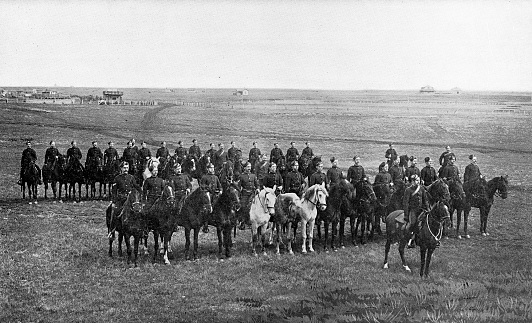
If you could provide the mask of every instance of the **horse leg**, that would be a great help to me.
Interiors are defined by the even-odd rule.
[[[218,242],[218,258],[221,259],[222,259],[223,246],[222,235],[222,229],[219,225],[217,226],[216,227]]]
[[[123,256],[122,245],[123,239],[124,241],[124,236],[122,232],[120,231],[118,231],[118,254],[120,257]]]
[[[251,230],[252,237],[251,238],[251,242],[252,252],[255,257],[257,257],[256,248],[257,238],[258,230],[259,230],[256,222],[254,221],[252,221]]]
[[[259,229],[261,232],[260,236],[261,246],[261,251],[263,255],[263,256],[267,256],[265,249],[265,242],[267,231],[267,227],[266,229],[267,224],[268,223],[261,225]]]
[[[186,260],[190,260],[189,252],[190,246],[190,234],[191,228],[187,227],[185,227],[185,258]]]
[[[429,248],[427,252],[425,268],[425,272],[424,274],[427,279],[429,276],[430,264],[432,255],[435,249],[431,248]]]
[[[489,214],[491,207],[492,206],[487,206],[486,208],[485,206],[484,219],[484,226],[483,228],[485,235],[489,235],[489,233],[487,231],[487,223]]]
[[[420,246],[420,256],[421,260],[420,267],[420,277],[423,277],[424,275],[426,263],[426,260],[427,248],[423,246]]]
[[[464,234],[466,239],[469,239],[470,237],[470,236],[467,231],[468,227],[468,214],[467,214],[462,210],[460,209],[456,212],[460,212],[456,214],[460,215],[463,211],[464,225],[463,223],[464,230]]]
[[[108,233],[109,238],[108,241],[109,239],[109,248],[108,253],[109,257],[110,257],[114,256],[112,254],[112,245],[115,238],[115,232],[112,232],[112,234],[110,234],[110,237]]]
[[[130,238],[130,234],[126,232],[125,234],[124,232],[124,238],[126,247],[127,257],[127,265],[129,265],[131,260],[132,251],[131,249]]]
[[[459,232],[459,230],[461,222],[461,215],[459,210],[457,208],[456,213],[456,234],[458,239],[462,239],[462,237]],[[451,228],[452,226],[452,215],[453,213],[449,212],[451,219]],[[444,232],[446,232],[447,231],[445,227],[444,228]],[[455,209],[454,208],[450,210],[450,211],[452,210],[454,212]]]
[[[163,238],[164,257],[163,257],[165,264],[169,265],[170,263],[169,259],[168,258],[168,252],[171,234],[173,234],[172,233],[171,229],[168,234],[168,232],[163,233],[165,234],[160,236],[164,237]]]
[[[333,220],[331,224],[331,236],[332,234],[331,241],[331,248],[335,251],[337,251],[336,239],[338,227],[338,220]]]
[[[156,262],[156,258],[159,250],[159,233],[157,230],[153,230],[154,242],[154,253],[152,261],[152,263],[154,263]]]
[[[385,246],[385,255],[384,260],[383,269],[387,269],[389,268],[388,263],[388,257],[391,245],[391,242],[392,238],[390,234],[391,233],[387,233],[387,238]]]
[[[345,222],[345,218],[341,218],[339,224],[339,234],[338,232],[339,238],[339,243],[341,248],[345,248],[344,241]]]
[[[139,243],[141,238],[138,234],[135,234],[134,237],[134,266],[137,267],[137,263],[139,247]]]
[[[327,253],[329,250],[327,245],[328,239],[328,233],[329,223],[328,219],[326,219],[323,221],[324,225],[324,249]],[[321,239],[320,228],[320,222],[321,222],[320,220],[317,224],[317,233],[318,239]],[[333,248],[334,240],[334,238],[331,243],[331,247]]]
[[[402,263],[403,268],[408,272],[411,272],[411,270],[407,264],[404,254],[404,252],[407,242],[408,236],[404,237],[404,232],[401,232],[399,235],[399,244],[398,248]]]
[[[222,231],[223,235],[223,239],[225,246],[225,254],[226,258],[230,258],[231,256],[232,240],[231,236],[232,226],[226,226]]]
[[[280,255],[280,240],[281,238],[280,225],[278,222],[274,222],[274,228],[276,233],[275,242],[276,255]]]
[[[198,244],[199,228],[195,228],[194,231],[194,250],[193,254],[194,260],[197,260],[198,258],[197,253],[198,255]]]
[[[354,217],[355,216],[351,216],[350,219],[350,227],[352,243],[355,246],[357,246],[356,240],[357,232],[357,228],[359,219]]]
[[[306,245],[307,243],[307,220],[305,219],[301,219],[301,223],[302,241],[302,253],[305,254],[307,253]]]
[[[287,225],[288,244],[287,248],[290,255],[294,255],[294,253],[292,249],[292,241],[295,237],[295,232],[294,235],[291,226],[292,228],[292,222],[288,222]]]
[[[308,223],[309,235],[309,250],[310,252],[314,252],[315,251],[313,248],[313,233],[315,221],[315,219],[311,219]]]

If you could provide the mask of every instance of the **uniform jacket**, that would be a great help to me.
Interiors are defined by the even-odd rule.
[[[456,158],[455,154],[453,152],[449,152],[445,151],[446,152],[442,153],[439,159],[439,162],[442,167],[448,166],[447,165],[447,164],[451,156],[455,157]]]
[[[92,147],[88,149],[88,150],[86,158],[86,161],[94,160],[98,157],[100,157],[102,159],[103,159],[103,155],[101,149],[98,147]]]
[[[183,174],[175,174],[177,175],[173,175],[169,176],[167,180],[169,185],[170,185],[175,192],[183,191],[187,189],[192,190],[192,185],[188,176],[189,175]]]
[[[243,195],[248,195],[252,193],[257,189],[259,189],[259,183],[256,175],[251,173],[250,173],[245,172],[240,175],[239,179],[242,192]]]
[[[165,147],[159,147],[156,153],[156,158],[163,157],[161,158],[167,159],[169,154],[169,150]]]
[[[273,162],[277,164],[279,159],[284,157],[284,155],[281,149],[279,148],[273,148],[271,151],[270,158],[270,162]]]
[[[287,192],[298,192],[295,194],[298,194],[300,189],[304,182],[304,178],[302,174],[300,172],[291,170],[291,171],[287,173],[284,184],[284,191]]]
[[[119,156],[117,150],[114,148],[107,148],[104,153],[104,164],[106,164],[111,161],[118,160],[119,158]]]
[[[200,159],[201,157],[201,150],[199,146],[196,146],[192,145],[189,149],[189,155],[190,155],[194,156],[196,161]]]
[[[468,164],[470,165],[466,166],[464,173],[464,182],[470,181],[473,180],[480,178],[481,174],[478,165],[474,164]]]
[[[309,187],[310,187],[316,184],[327,184],[327,175],[322,172],[317,171],[311,175],[309,181]]]
[[[131,164],[136,164],[137,157],[137,153],[135,149],[131,147],[127,147],[124,151],[122,157],[123,160],[128,162]],[[131,168],[131,165],[130,166]]]
[[[220,192],[221,192],[222,188],[221,184],[217,176],[213,174],[207,174],[203,175],[200,181],[200,188],[208,191],[213,194]]]
[[[441,178],[445,178],[454,179],[459,181],[460,179],[459,174],[459,170],[457,166],[456,165],[452,165],[448,164],[450,165],[445,166],[440,174],[440,175]]]
[[[249,153],[249,161],[253,163],[254,162],[258,160],[261,154],[261,152],[259,148],[251,148],[250,152]]]
[[[178,147],[175,149],[175,153],[177,157],[184,159],[187,155],[187,149],[183,147]]]
[[[82,156],[81,150],[77,147],[72,147],[67,150],[67,159],[68,159],[70,163],[74,157],[76,159],[79,161],[81,160]]]
[[[435,168],[430,166],[426,166],[421,170],[420,174],[421,173],[420,177],[422,181],[423,185],[427,186],[430,185],[437,180],[437,176]]]
[[[375,177],[374,184],[390,184],[392,181],[391,176],[389,173],[385,172],[379,172]]]
[[[297,148],[293,147],[289,147],[291,148],[288,148],[286,155],[287,162],[292,162],[290,161],[298,160],[299,156],[299,154]]]
[[[37,156],[35,150],[32,148],[26,148],[22,153],[21,162],[21,166],[23,166],[28,165],[31,161],[36,162],[37,158]]]
[[[415,175],[413,174],[420,176],[421,174],[421,173],[418,167],[414,166],[409,166],[405,171],[405,176],[408,180],[410,177],[410,176]]]
[[[341,176],[341,170],[337,167],[331,167],[327,172],[327,179],[328,185],[334,185],[340,182]]]
[[[347,179],[350,183],[354,184],[356,182],[361,180],[365,177],[365,173],[364,168],[360,165],[352,165],[348,170]]]
[[[283,179],[281,175],[277,172],[273,173],[269,172],[264,178],[262,182],[263,182],[264,187],[273,188],[276,186],[281,189],[282,189],[283,185]]]
[[[422,209],[429,209],[428,197],[425,188],[421,185],[413,185],[408,187],[407,187],[404,193],[403,200],[403,204],[404,214],[408,215],[410,211],[414,211],[418,212]]]
[[[142,190],[144,196],[146,196],[148,200],[154,200],[161,196],[165,186],[165,183],[163,179],[159,177],[151,177],[147,179],[144,182]]]
[[[311,158],[314,156],[313,151],[311,147],[305,147],[302,152],[302,156],[307,156]]]
[[[399,181],[404,181],[404,173],[402,168],[396,165],[393,165],[388,171],[391,176],[393,184]]]
[[[45,163],[53,163],[54,161],[60,154],[57,148],[53,147],[48,147],[45,153]]]
[[[121,195],[126,195],[134,188],[140,191],[140,186],[138,185],[134,176],[127,173],[123,173],[125,174],[120,174],[115,177],[114,180],[113,192],[116,196],[116,194]]]

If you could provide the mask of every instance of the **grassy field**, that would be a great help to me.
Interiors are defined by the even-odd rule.
[[[396,102],[404,99],[404,95],[389,94],[379,103],[374,103],[377,95],[341,92],[317,93],[279,90],[267,92],[248,102],[239,102],[235,98],[211,94],[209,106],[197,107],[172,105],[109,107],[100,106],[0,105],[3,114],[0,140],[4,148],[1,155],[0,202],[0,322],[145,321],[180,322],[532,322],[531,221],[531,185],[529,167],[532,154],[528,115],[493,113],[494,105],[471,104],[477,96],[458,98],[452,103]],[[108,201],[94,201],[55,203],[41,199],[37,205],[24,204],[16,182],[21,153],[26,139],[32,139],[41,165],[48,142],[53,138],[63,153],[74,138],[85,156],[92,140],[98,140],[102,148],[112,139],[121,154],[127,139],[147,140],[153,153],[161,140],[166,140],[173,149],[179,139],[189,143],[195,137],[205,151],[209,142],[236,142],[247,154],[253,141],[258,141],[260,149],[268,153],[277,140],[285,151],[290,141],[295,140],[300,150],[307,139],[325,160],[332,156],[340,158],[340,168],[347,169],[354,153],[362,155],[362,163],[371,177],[376,173],[389,141],[393,141],[399,153],[437,158],[448,143],[457,155],[459,167],[464,170],[470,153],[477,154],[482,172],[489,178],[508,173],[510,186],[508,200],[496,198],[488,223],[489,238],[479,236],[479,211],[474,209],[469,220],[471,240],[456,240],[453,234],[436,252],[431,266],[432,277],[421,280],[418,275],[419,257],[417,249],[407,251],[407,260],[413,270],[412,274],[403,272],[396,248],[391,249],[390,269],[382,270],[384,238],[380,237],[364,246],[349,246],[337,252],[323,253],[323,241],[316,241],[315,253],[302,255],[298,245],[295,257],[284,254],[277,258],[270,248],[267,257],[251,257],[249,230],[237,232],[234,257],[224,262],[217,261],[216,233],[200,234],[200,261],[188,262],[183,259],[184,238],[182,230],[174,234],[172,265],[151,264],[151,256],[142,256],[138,268],[128,268],[123,257],[108,258],[104,211]],[[521,97],[484,94],[493,102],[518,102]],[[193,101],[202,97],[190,98],[163,93],[173,100]],[[144,90],[135,92],[136,97],[155,95]]]

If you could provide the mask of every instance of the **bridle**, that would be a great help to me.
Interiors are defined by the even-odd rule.
[[[268,205],[266,202],[268,194],[270,194],[274,196],[275,198],[275,194],[272,193],[266,190],[264,190],[265,192],[264,197],[264,201],[262,201],[260,195],[260,191],[257,197],[264,211],[264,213],[269,213],[270,208],[271,209],[274,209],[274,207]]]
[[[304,200],[308,201],[310,203],[316,207],[316,208],[320,208],[321,206],[325,206],[326,208],[327,204],[325,203],[320,203],[319,199],[318,192],[321,192],[327,195],[323,190],[321,187],[320,188],[315,190],[314,194],[315,198],[315,200],[314,202],[309,199],[305,197]]]
[[[434,220],[439,223],[438,224],[439,228],[437,233],[435,235],[432,231],[430,227],[429,222],[430,212],[439,204],[444,202],[438,201],[434,206],[430,208],[427,212],[426,220],[427,228],[432,237],[437,241],[440,241],[442,237],[443,231],[443,224],[446,219],[451,217],[448,215],[438,220]]]

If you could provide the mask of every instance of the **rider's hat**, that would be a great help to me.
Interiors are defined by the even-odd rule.
[[[431,158],[429,157],[425,157],[424,161],[426,162],[430,162],[431,160]]]
[[[420,178],[419,177],[417,174],[414,174],[410,176],[409,181],[411,182]]]
[[[360,157],[358,155],[354,155],[353,160],[355,160]]]
[[[410,156],[409,159],[411,161],[415,160],[413,159],[418,159],[414,156]]]

